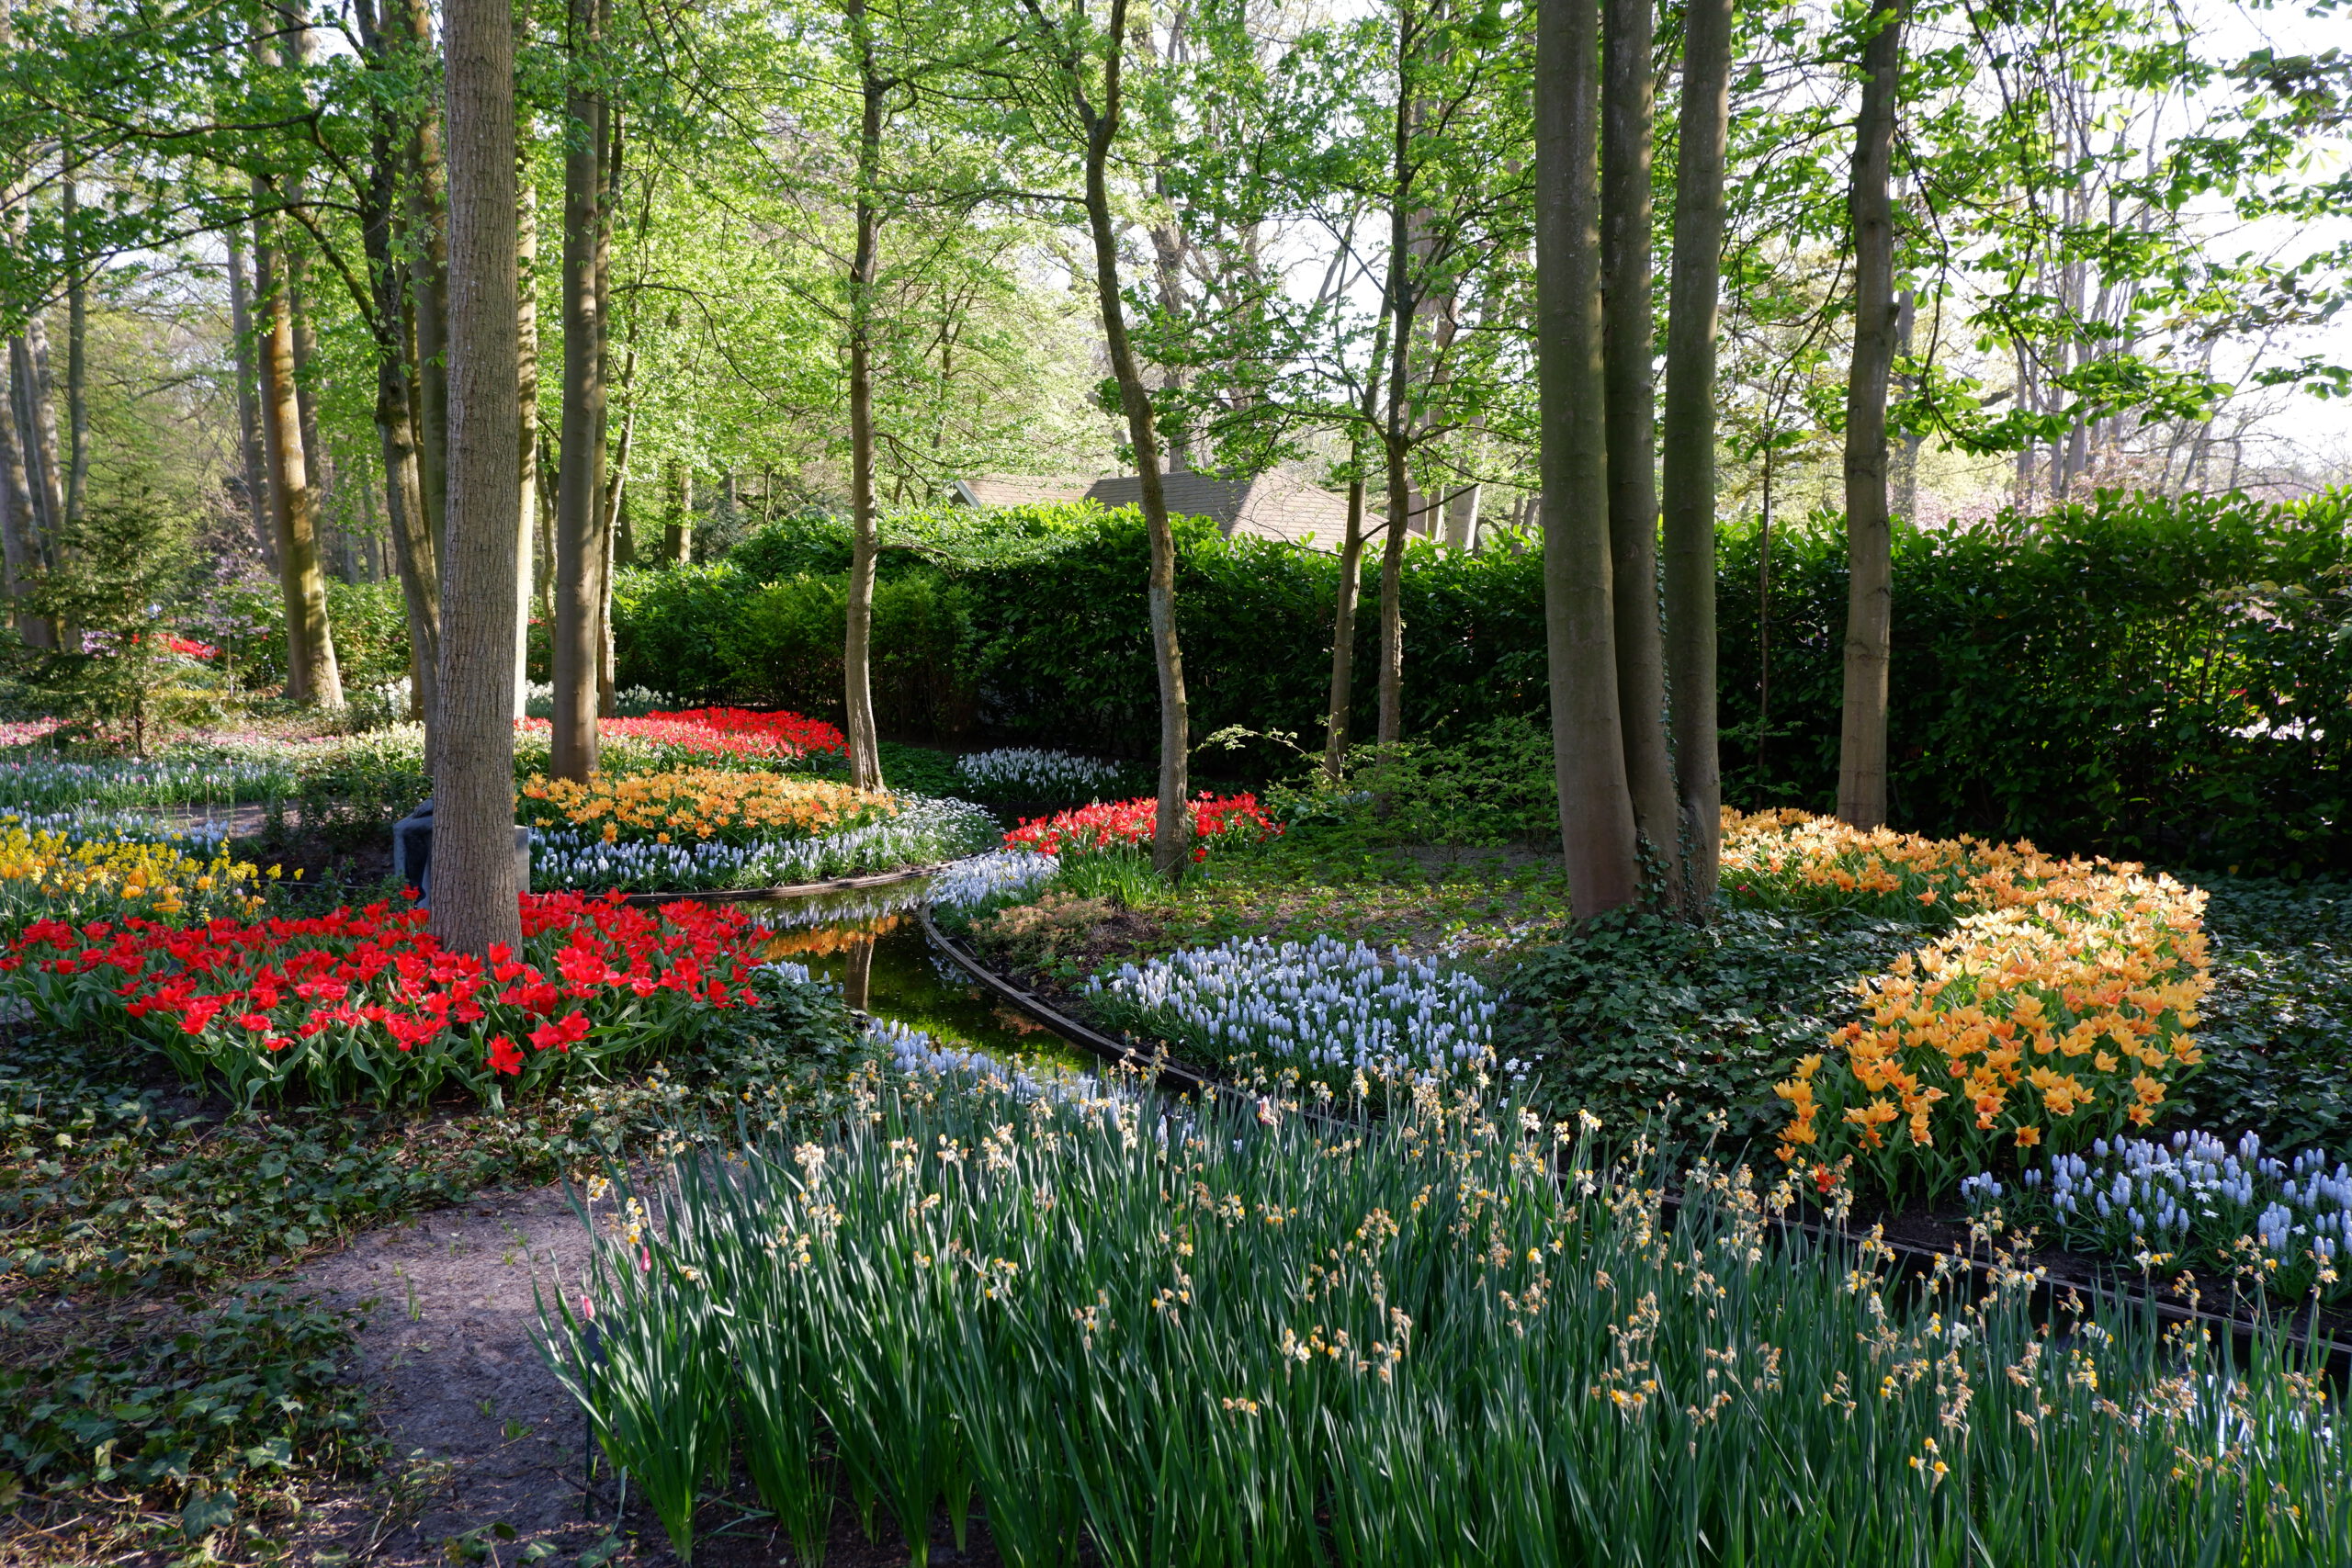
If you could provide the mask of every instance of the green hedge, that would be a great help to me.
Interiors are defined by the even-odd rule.
[[[2352,868],[2343,777],[2352,720],[2352,605],[2346,582],[2352,497],[2341,492],[2286,508],[2231,496],[2170,501],[2109,494],[2056,513],[1901,535],[1896,545],[1891,796],[1897,824],[1939,833],[1964,831],[2250,872]],[[886,730],[945,739],[988,737],[1142,757],[1157,743],[1156,687],[1145,631],[1146,538],[1136,515],[1080,507],[914,514],[889,520],[876,599],[876,694]],[[622,679],[692,700],[783,705],[838,717],[845,526],[811,515],[776,525],[714,565],[624,575],[616,615]],[[1770,723],[1759,753],[1758,538],[1753,527],[1726,527],[1719,590],[1726,795],[1743,806],[1834,804],[1846,570],[1837,520],[1819,519],[1778,534],[1772,547]],[[1336,559],[1266,540],[1221,540],[1205,522],[1180,521],[1179,623],[1197,735],[1235,724],[1317,739],[1324,707]],[[1461,742],[1501,719],[1540,716],[1545,698],[1539,558],[1498,547],[1472,557],[1415,543],[1405,574],[1407,732],[1428,740]],[[1359,619],[1357,736],[1371,732],[1376,617]],[[1242,765],[1271,771],[1281,755],[1261,750]]]

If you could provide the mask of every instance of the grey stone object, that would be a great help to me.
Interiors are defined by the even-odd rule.
[[[392,870],[404,885],[418,889],[420,907],[430,907],[432,844],[434,801],[429,797],[392,828]],[[514,829],[518,886],[526,892],[529,888],[531,829],[518,824]]]

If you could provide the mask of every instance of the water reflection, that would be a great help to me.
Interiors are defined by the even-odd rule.
[[[839,987],[849,1006],[924,1031],[942,1043],[982,1049],[1036,1073],[1042,1069],[1091,1070],[1095,1059],[993,997],[928,941],[915,912],[929,890],[930,878],[762,906],[758,917],[775,932],[763,953],[767,959],[787,958],[806,965],[815,976]]]

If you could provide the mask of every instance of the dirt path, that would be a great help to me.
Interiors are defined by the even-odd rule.
[[[610,1534],[610,1482],[604,1480],[599,1523],[583,1518],[582,1483],[585,1436],[579,1410],[537,1354],[534,1287],[569,1289],[585,1264],[588,1239],[560,1189],[546,1188],[471,1203],[363,1235],[346,1251],[306,1267],[296,1282],[347,1305],[373,1297],[379,1303],[361,1339],[359,1374],[369,1383],[408,1494],[368,1562],[402,1568],[447,1563],[452,1539],[503,1524],[516,1532],[513,1545],[492,1536],[502,1561],[513,1564],[534,1540],[546,1542],[560,1563]]]

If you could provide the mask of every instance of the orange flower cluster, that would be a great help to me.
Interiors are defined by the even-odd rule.
[[[1886,829],[1859,829],[1838,820],[1787,808],[1747,814],[1725,807],[1723,812],[1722,885],[1731,897],[1783,906],[1865,908],[1916,919],[1922,908],[1961,914],[1975,909],[2004,908],[2027,898],[2068,863],[2041,853],[2028,841],[2005,846],[1969,837],[1939,840]]]
[[[692,769],[614,777],[600,775],[585,783],[533,776],[521,786],[522,810],[537,825],[571,827],[600,833],[608,841],[689,842],[708,840],[730,842],[807,838],[897,815],[899,804],[887,794],[859,790],[837,782],[786,774]]]
[[[1779,1150],[1784,1161],[1833,1159],[1849,1152],[1877,1167],[1892,1189],[1903,1167],[1926,1167],[1932,1185],[1960,1168],[1983,1168],[2003,1151],[2048,1145],[2064,1151],[2153,1121],[2172,1085],[2201,1061],[2191,1031],[2208,983],[2201,893],[2130,863],[2042,858],[2027,846],[1962,845],[1958,855],[1878,862],[1888,876],[1896,865],[1964,871],[1969,880],[1951,898],[1969,909],[1951,932],[1859,983],[1867,1016],[1831,1035],[1829,1053],[1807,1056],[1774,1092],[1790,1107]],[[1826,845],[1852,831],[1824,824],[1807,835]]]

